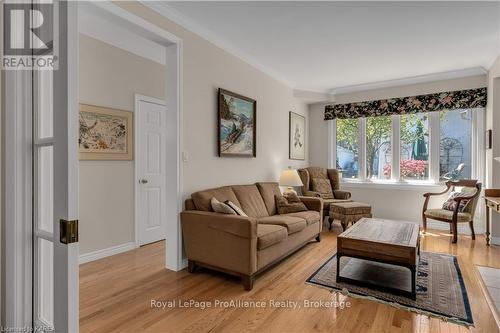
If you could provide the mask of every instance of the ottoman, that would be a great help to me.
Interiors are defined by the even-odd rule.
[[[330,208],[329,217],[330,227],[333,220],[340,220],[343,230],[347,230],[346,229],[350,223],[354,224],[363,217],[372,218],[371,210],[371,206],[367,204],[358,202],[343,202],[341,203],[331,203]]]

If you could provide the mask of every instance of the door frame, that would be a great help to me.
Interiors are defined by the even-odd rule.
[[[134,188],[134,211],[135,241],[136,248],[140,246],[139,232],[140,234],[139,225],[139,193],[140,187],[138,183],[139,176],[138,173],[138,162],[137,155],[140,148],[139,144],[138,125],[138,116],[139,104],[141,101],[148,102],[164,106],[164,112],[168,113],[165,101],[160,99],[139,94],[135,94],[134,99],[135,99],[134,118]],[[167,157],[165,163],[166,169],[176,167],[174,159],[170,160]],[[166,236],[166,221],[162,217],[161,223],[165,238]],[[165,139],[167,136],[166,130],[164,131]],[[166,147],[167,140],[163,143]],[[166,191],[166,182],[164,185]]]
[[[166,220],[170,222],[166,224],[165,267],[176,272],[186,267],[187,263],[182,257],[182,237],[180,225],[180,215],[183,205],[182,187],[183,187],[181,157],[182,137],[182,94],[183,76],[182,72],[183,40],[177,36],[142,18],[108,1],[87,3],[86,4],[94,6],[108,14],[112,14],[117,20],[126,21],[128,25],[138,29],[143,37],[149,38],[165,47],[166,51],[165,71],[166,85],[164,94],[166,109],[173,111],[167,113],[167,141],[166,152],[167,156],[172,156],[173,163],[171,168],[167,167]]]
[[[32,258],[32,235],[31,214],[32,210],[31,189],[31,173],[32,145],[25,142],[31,142],[31,129],[26,126],[26,106],[31,106],[31,97],[27,96],[31,85],[25,76],[26,71],[2,71],[1,100],[2,113],[1,126],[1,151],[2,156],[1,169],[1,244],[2,248],[1,255],[2,268],[1,275],[1,325],[11,327],[32,327],[32,276],[31,272]],[[176,271],[183,269],[186,265],[182,258],[182,241],[180,225],[180,213],[182,209],[182,171],[180,158],[182,143],[182,39],[114,4],[108,1],[92,3],[97,7],[148,32],[152,37],[164,43],[167,51],[165,76],[168,89],[165,94],[166,108],[175,111],[170,113],[167,129],[169,133],[167,156],[175,156],[175,168],[167,170],[167,221],[174,221],[168,224],[165,231],[167,236],[165,263],[166,268]],[[72,52],[73,57],[78,56]]]

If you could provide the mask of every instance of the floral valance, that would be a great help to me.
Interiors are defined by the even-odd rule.
[[[329,120],[337,118],[353,118],[399,114],[417,113],[424,112],[485,107],[487,100],[487,92],[486,88],[475,89],[445,92],[414,96],[405,97],[344,104],[327,105],[325,108],[324,120]]]

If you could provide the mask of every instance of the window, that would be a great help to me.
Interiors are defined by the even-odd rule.
[[[358,153],[358,119],[337,119],[336,138],[336,153],[337,159],[336,164],[337,164],[336,168],[342,171],[342,178],[357,178],[359,174]]]
[[[472,135],[472,131],[473,119],[471,110],[461,109],[462,110],[444,111],[440,111],[440,159],[439,174],[440,180],[445,180],[453,178],[467,179],[471,178]]]
[[[391,179],[391,116],[380,116],[378,117],[368,117],[366,123],[366,159],[367,179]]]
[[[330,149],[328,159],[330,166],[342,170],[342,177],[347,180],[352,179],[359,181],[376,181],[413,182],[417,181],[438,183],[450,179],[481,179],[484,175],[484,156],[485,152],[483,135],[484,131],[485,108],[433,112],[371,117],[352,119],[333,119],[329,126]]]
[[[421,180],[427,180],[429,177],[429,167],[428,163],[429,157],[429,144],[428,121],[428,116],[425,112],[418,114],[409,114],[400,116],[401,121],[400,126],[400,145],[401,149],[400,154],[400,179]]]

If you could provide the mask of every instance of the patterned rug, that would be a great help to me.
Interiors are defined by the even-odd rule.
[[[340,290],[345,294],[353,297],[369,299],[414,312],[428,315],[468,326],[473,324],[473,320],[467,293],[457,259],[453,256],[437,253],[421,252],[417,278],[417,296],[415,300],[402,296],[376,290],[347,283],[336,283],[336,254],[321,266],[306,282],[335,290]],[[341,258],[341,276],[372,283],[377,285],[410,291],[411,280],[410,271],[406,268],[345,257]]]

